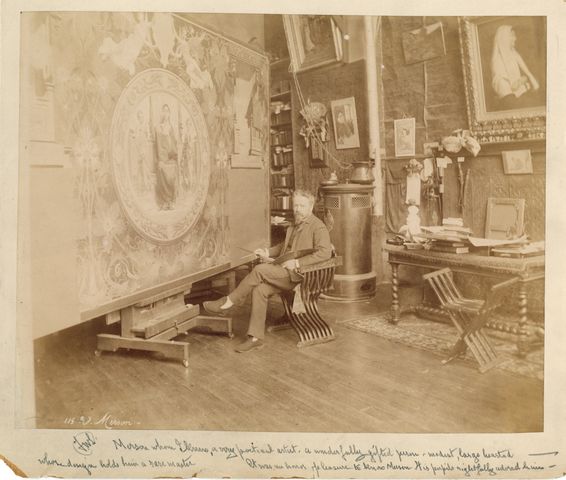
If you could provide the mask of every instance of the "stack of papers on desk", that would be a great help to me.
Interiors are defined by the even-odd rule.
[[[471,237],[467,238],[474,247],[501,247],[509,245],[515,245],[519,246],[529,244],[528,239],[524,236],[514,239],[489,239],[477,237]]]

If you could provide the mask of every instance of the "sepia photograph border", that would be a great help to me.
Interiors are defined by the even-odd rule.
[[[271,442],[275,445],[329,449],[341,443],[370,448],[385,446],[404,453],[411,449],[470,449],[480,451],[487,446],[507,455],[520,466],[527,461],[553,468],[501,472],[490,478],[558,478],[566,471],[566,436],[564,432],[566,413],[563,407],[566,385],[566,365],[563,347],[566,337],[563,299],[566,294],[566,285],[560,248],[566,238],[566,226],[563,213],[564,194],[562,182],[566,175],[566,164],[561,160],[566,146],[565,136],[566,100],[560,78],[566,66],[564,49],[559,48],[565,41],[566,5],[560,0],[552,0],[546,3],[521,0],[503,7],[492,0],[480,0],[473,7],[435,0],[427,4],[413,5],[410,15],[460,15],[465,10],[500,13],[504,8],[525,15],[548,15],[549,57],[555,59],[548,65],[549,100],[547,150],[548,154],[546,220],[547,228],[546,305],[547,313],[545,357],[544,431],[524,434],[347,434],[342,432],[322,433],[209,432],[205,431],[185,432],[186,438],[201,446],[217,445],[222,442]],[[3,232],[0,238],[0,263],[2,270],[0,297],[3,319],[0,323],[0,402],[0,465],[6,463],[19,476],[39,477],[45,475],[72,478],[88,478],[84,470],[59,468],[56,464],[47,466],[39,462],[48,448],[54,449],[62,456],[76,454],[76,446],[85,427],[65,430],[44,430],[15,427],[22,399],[33,394],[29,380],[33,378],[33,361],[28,348],[18,349],[30,331],[29,307],[22,305],[17,293],[17,272],[18,188],[18,155],[22,145],[18,143],[19,80],[18,76],[19,54],[18,41],[20,12],[41,9],[70,9],[71,2],[5,0],[2,4],[2,53],[0,74],[2,78],[2,126],[0,130],[3,152],[0,162],[0,222]],[[152,469],[132,468],[107,472],[107,478],[152,478],[164,476],[222,478],[272,478],[277,474],[270,470],[254,471],[244,466],[236,467],[224,459],[208,457],[191,468]],[[113,453],[113,441],[134,442],[174,439],[175,433],[162,431],[101,430],[96,433],[96,453],[90,457],[92,462]],[[113,0],[97,2],[96,10],[118,9],[132,11],[142,8],[178,11],[187,8],[194,12],[210,11],[210,4],[199,0],[184,2],[168,0],[158,2],[124,0],[118,8]],[[223,13],[256,13],[265,8],[265,13],[297,12],[315,7],[290,0],[283,6],[271,2],[269,8],[259,0],[250,0],[245,4],[217,3],[214,8]],[[394,0],[385,0],[383,4],[365,2],[348,10],[348,14],[380,15],[409,15],[407,7]],[[383,473],[322,471],[320,478],[410,478],[407,472]],[[486,478],[489,474],[476,472],[457,473],[424,471],[411,478]],[[340,1],[328,0],[323,4],[335,11],[345,7]],[[167,451],[156,452],[156,458],[167,460]],[[84,447],[93,442],[88,436],[84,436]],[[297,462],[305,460],[307,456],[295,455]],[[23,415],[32,413],[25,405]],[[83,9],[93,9],[93,4],[85,5]]]

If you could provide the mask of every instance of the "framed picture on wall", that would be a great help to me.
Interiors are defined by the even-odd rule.
[[[343,55],[342,42],[342,33],[330,15],[283,15],[283,22],[289,50],[292,67],[294,71],[303,71],[341,60]]]
[[[443,28],[442,22],[436,22],[436,23],[406,32],[402,34],[403,53],[407,64],[412,64],[446,55],[446,51]]]
[[[470,128],[480,143],[506,142],[527,139],[545,139],[546,101],[546,21],[544,16],[508,16],[506,17],[461,17],[460,22],[460,35],[467,104]]]
[[[505,174],[533,174],[533,168],[531,156],[531,152],[528,148],[524,150],[502,151],[502,155],[504,171]]]
[[[415,155],[415,118],[405,118],[401,119],[394,120],[395,155],[396,157],[413,156]]]
[[[331,106],[336,149],[360,148],[360,143],[355,103],[355,97],[350,97],[338,100],[331,101]]]

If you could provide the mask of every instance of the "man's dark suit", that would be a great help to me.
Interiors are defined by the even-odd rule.
[[[255,267],[240,283],[236,289],[229,295],[232,302],[237,305],[242,304],[251,292],[252,298],[252,306],[248,334],[260,339],[264,337],[268,298],[273,295],[282,291],[292,290],[302,278],[295,272],[287,270],[281,266],[268,263],[263,263]],[[322,221],[312,214],[300,224],[291,226],[287,229],[285,241],[280,244],[269,249],[270,257],[275,258],[288,252],[314,248],[314,252],[298,259],[299,268],[325,260],[331,257],[332,249],[328,230]]]

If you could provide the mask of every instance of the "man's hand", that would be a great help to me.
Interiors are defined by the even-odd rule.
[[[282,264],[283,269],[284,268],[292,271],[297,269],[298,265],[297,264],[297,260],[295,259],[290,259],[283,263]]]
[[[258,256],[262,262],[267,263],[273,262],[273,259],[269,256],[269,252],[268,249],[264,248],[259,248],[254,251],[254,254]]]

